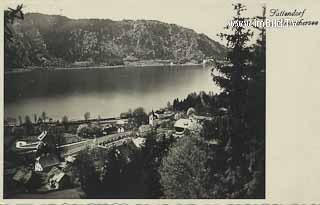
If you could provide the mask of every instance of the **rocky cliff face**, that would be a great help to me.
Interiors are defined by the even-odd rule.
[[[169,24],[157,21],[143,20],[128,20],[118,21],[95,19],[81,19],[77,20],[55,15],[47,15],[32,13],[25,15],[25,20],[16,22],[13,26],[15,34],[14,41],[7,46],[5,63],[7,67],[36,66],[52,66],[64,64],[69,64],[81,61],[92,62],[95,64],[101,64],[110,65],[123,64],[123,61],[148,60],[169,60],[176,63],[199,62],[208,57],[222,58],[225,54],[226,48],[203,34],[199,34],[190,29],[184,28],[174,24]]]

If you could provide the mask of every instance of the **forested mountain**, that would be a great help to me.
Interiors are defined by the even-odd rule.
[[[203,34],[199,34],[192,30],[173,24],[169,24],[152,20],[130,20],[114,21],[107,19],[70,19],[66,17],[57,15],[47,15],[36,13],[30,13],[25,15],[24,20],[18,20],[11,26],[14,33],[14,37],[12,42],[7,42],[5,63],[7,68],[12,68],[30,66],[58,66],[69,65],[76,62],[90,62],[94,64],[113,65],[123,64],[123,61],[150,60],[169,60],[176,63],[199,62],[206,58],[211,57],[222,58],[226,51],[225,47]]]

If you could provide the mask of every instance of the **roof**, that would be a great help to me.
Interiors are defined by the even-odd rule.
[[[13,180],[20,182],[25,184],[28,183],[32,176],[32,171],[28,169],[24,168],[20,169],[19,169],[13,177]]]
[[[196,115],[194,115],[191,117],[197,120],[209,120],[210,121],[214,119],[211,117]]]
[[[59,168],[55,167],[53,167],[48,173],[47,175],[50,177],[51,176],[58,174],[62,172]]]
[[[150,116],[158,117],[158,115],[157,111],[155,112],[154,113],[153,109],[149,115]]]
[[[37,139],[41,141],[42,140],[47,136],[47,131],[43,131],[38,137]]]
[[[18,137],[20,138],[16,141],[25,141],[27,143],[34,143],[39,141],[38,138],[38,136],[34,135],[30,136],[24,136]]]
[[[189,109],[188,107],[187,114],[188,116],[196,113],[196,112],[195,108],[191,107]]]
[[[65,176],[65,173],[64,172],[60,172],[60,173],[54,175],[54,176],[50,179],[55,181],[58,182]]]
[[[66,157],[65,160],[67,162],[74,162],[76,158],[72,156],[71,157],[70,155]]]
[[[146,139],[144,138],[139,137],[137,138],[133,138],[132,140],[136,147],[141,148],[139,147],[143,146],[143,144],[144,144]]]
[[[162,114],[158,114],[158,118],[161,119],[166,119],[170,118],[174,116],[174,113],[166,113]]]
[[[40,157],[39,162],[43,168],[54,166],[59,164],[60,162],[56,156],[51,154],[43,157]]]
[[[119,120],[115,123],[118,125],[124,125],[126,123],[122,120]]]
[[[177,120],[174,126],[175,127],[187,128],[191,125],[191,121],[188,119],[181,119]]]

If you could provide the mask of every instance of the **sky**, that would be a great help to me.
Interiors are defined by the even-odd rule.
[[[5,7],[15,7],[19,4],[23,3],[25,13],[32,12],[47,14],[54,14],[66,16],[70,18],[94,18],[118,20],[129,19],[136,19],[157,20],[168,23],[172,23],[192,29],[199,33],[203,33],[209,36],[209,37],[222,43],[217,34],[224,31],[224,28],[233,15],[232,3],[236,3],[238,1],[212,0],[76,0],[5,0]],[[248,1],[240,1],[247,6],[247,10],[244,14],[249,17],[260,15],[262,12],[262,6],[265,1],[263,0],[246,0]]]

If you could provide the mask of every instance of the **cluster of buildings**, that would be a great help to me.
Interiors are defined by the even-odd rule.
[[[210,117],[196,115],[196,112],[194,108],[189,108],[186,113],[163,112],[153,112],[153,110],[149,116],[149,125],[152,127],[156,127],[164,123],[170,122],[174,122],[173,127],[174,130],[173,135],[175,137],[182,137],[188,130],[191,131],[196,131],[201,129],[201,123],[206,120],[212,121],[211,120],[213,119]]]
[[[72,168],[75,158],[71,156],[66,157],[62,159],[55,154],[51,153],[44,153],[36,157],[34,163],[21,165],[17,167],[12,165],[7,161],[6,168],[4,171],[5,178],[6,180],[5,184],[6,188],[10,190],[9,194],[30,192],[39,193],[45,193],[61,189],[70,188],[76,185],[72,179],[73,177]]]
[[[116,120],[112,124],[108,123],[99,126],[99,131],[102,135],[86,138],[80,138],[80,132],[89,128],[91,129],[94,125],[80,124],[77,128],[76,134],[80,140],[72,141],[72,143],[61,145],[54,145],[56,153],[52,149],[48,151],[50,142],[46,140],[48,137],[48,132],[44,131],[31,142],[18,139],[15,143],[14,148],[15,153],[19,153],[23,155],[32,154],[34,158],[32,165],[21,166],[19,167],[11,166],[6,161],[5,178],[9,179],[11,188],[18,191],[15,187],[23,187],[24,191],[28,190],[32,190],[40,193],[62,189],[72,186],[79,186],[72,175],[71,169],[76,158],[78,152],[86,148],[91,147],[106,150],[110,150],[114,148],[125,155],[135,150],[142,148],[148,135],[153,132],[158,133],[164,133],[167,135],[172,135],[177,138],[183,137],[187,131],[201,130],[201,122],[205,120],[212,120],[212,118],[203,116],[198,116],[193,108],[189,108],[187,113],[176,113],[172,111],[162,110],[152,111],[149,115],[149,120],[148,124],[140,126],[136,131],[130,130],[128,124],[128,120],[124,119]]]

